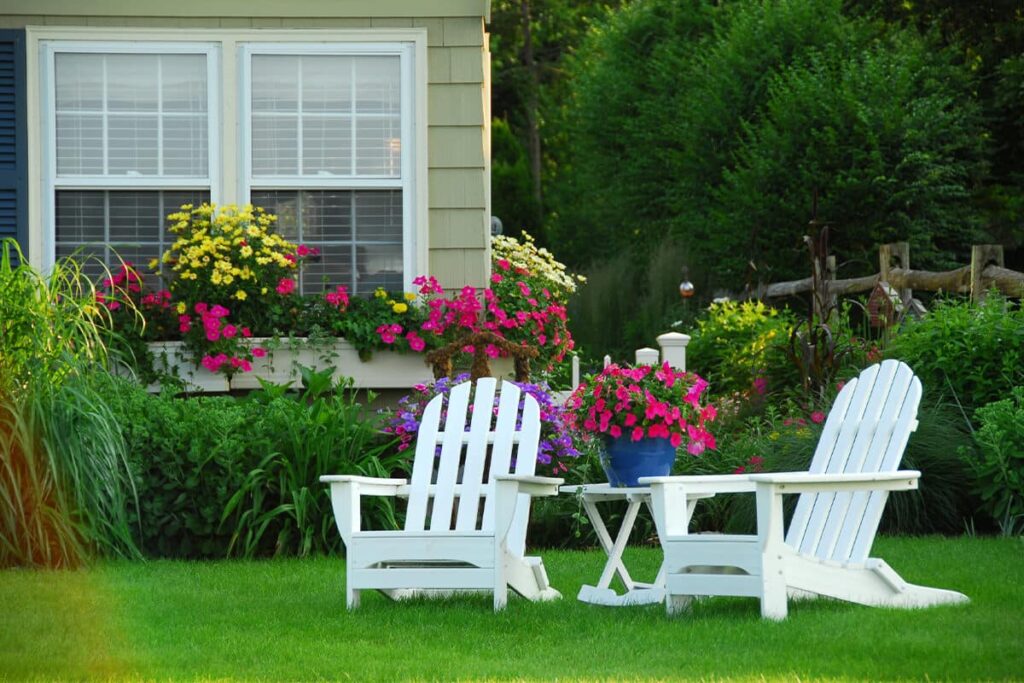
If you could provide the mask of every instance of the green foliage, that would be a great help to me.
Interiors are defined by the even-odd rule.
[[[18,249],[12,240],[4,240],[0,257],[0,386],[0,567],[21,566],[72,567],[97,555],[138,557],[125,511],[134,494],[126,462],[126,451],[117,420],[99,397],[96,384],[104,378],[105,336],[99,324],[106,310],[95,306],[92,286],[75,261],[59,260],[45,276],[27,264],[19,251],[17,267],[12,264],[11,252]]]
[[[819,190],[819,216],[835,225],[833,245],[840,261],[861,264],[878,242],[911,240],[921,267],[943,266],[978,237],[980,212],[971,199],[986,170],[983,130],[968,71],[918,32],[845,16],[840,0],[788,0],[721,4],[655,0],[626,7],[593,33],[573,61],[574,89],[568,125],[574,132],[575,150],[555,232],[583,260],[668,233],[687,244],[694,260],[712,264],[719,284],[734,288],[751,276],[750,263],[757,265],[757,279],[787,279],[807,276],[800,240],[811,212],[812,189]]]
[[[772,308],[761,302],[742,302],[727,301],[713,304],[697,319],[688,348],[688,366],[709,379],[716,394],[751,391],[756,378],[765,378],[765,384],[759,391],[779,389],[776,378],[788,377],[787,386],[794,386],[798,381],[785,352],[795,321],[789,310]]]
[[[148,556],[198,558],[234,556],[306,555],[339,549],[341,540],[334,527],[327,487],[318,482],[319,475],[331,473],[388,476],[401,470],[404,463],[385,454],[387,443],[376,431],[376,424],[343,386],[328,394],[325,373],[306,373],[308,389],[300,395],[271,385],[241,401],[227,397],[175,398],[169,395],[151,395],[128,382],[117,382],[104,398],[123,426],[138,481],[139,506],[132,511],[139,523],[141,545]],[[366,522],[382,529],[394,524],[394,512],[389,500],[368,508]]]
[[[1013,388],[1012,397],[993,402],[978,409],[976,415],[981,426],[975,434],[978,446],[977,459],[972,461],[976,476],[976,489],[982,500],[982,507],[994,517],[1003,535],[1018,535],[1024,532],[1024,385]]]
[[[492,120],[491,134],[492,156],[491,176],[493,205],[491,213],[501,219],[505,235],[516,236],[522,231],[536,232],[539,227],[539,210],[533,192],[529,160],[524,146],[514,135],[507,120],[498,118]]]
[[[626,250],[593,265],[584,272],[587,282],[569,302],[569,327],[578,346],[596,359],[610,353],[613,359],[632,361],[636,349],[655,345],[655,337],[669,330],[688,331],[697,312],[696,301],[682,301],[677,290],[682,279],[682,266],[688,262],[686,249],[671,240],[664,240],[655,248],[647,250],[640,257]],[[699,283],[698,273],[691,269],[691,278]]]
[[[884,350],[887,356],[900,359],[910,365],[929,391],[945,393],[949,400],[960,403],[970,419],[974,409],[1009,395],[1013,387],[1024,385],[1024,313],[1019,304],[1007,300],[992,292],[981,305],[974,305],[964,300],[952,299],[937,300],[932,310],[920,320],[906,322]]]

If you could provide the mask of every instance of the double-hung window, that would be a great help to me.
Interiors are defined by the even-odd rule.
[[[44,160],[46,191],[44,202],[52,229],[50,249],[56,258],[78,252],[90,274],[99,274],[103,265],[115,269],[122,259],[140,265],[160,255],[169,245],[165,216],[183,204],[207,201],[216,190],[218,107],[216,84],[218,49],[212,44],[96,43],[44,42],[42,69],[46,140]]]
[[[303,292],[315,292],[341,283],[357,294],[372,293],[375,288],[402,289],[406,276],[404,264],[413,262],[411,142],[411,96],[412,48],[406,44],[246,44],[241,48],[242,76],[244,196],[278,216],[278,227],[286,238],[319,250],[320,256],[307,265],[300,284]]]
[[[177,40],[171,31],[162,39],[93,40],[44,38],[40,42],[40,98],[43,123],[41,170],[43,182],[44,262],[75,253],[94,258],[88,272],[98,275],[100,262],[116,269],[121,259],[144,265],[169,247],[166,216],[186,203],[253,203],[278,217],[278,231],[291,241],[320,250],[301,275],[301,290],[308,294],[341,285],[358,294],[371,294],[378,286],[393,290],[411,287],[411,278],[425,267],[425,238],[416,228],[425,225],[424,183],[416,184],[414,169],[423,176],[427,168],[416,143],[425,144],[426,124],[423,113],[426,79],[423,39],[352,40],[346,35],[330,41],[322,33],[276,32],[262,41],[260,32],[217,31]]]

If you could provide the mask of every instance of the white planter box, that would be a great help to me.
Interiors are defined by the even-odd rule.
[[[221,392],[259,388],[259,378],[276,383],[294,382],[297,387],[301,384],[300,366],[319,368],[333,366],[336,370],[334,378],[351,377],[357,389],[407,389],[416,384],[430,382],[433,377],[432,370],[426,363],[424,354],[375,351],[369,361],[361,361],[355,347],[342,338],[326,345],[321,343],[309,344],[304,339],[275,341],[253,337],[252,346],[278,345],[263,358],[254,358],[252,372],[237,372],[230,381],[222,373],[212,373],[202,366],[196,367],[190,352],[183,348],[183,342],[156,342],[148,345],[155,357],[154,366],[157,371],[176,375],[186,382],[190,389],[205,392]],[[495,376],[510,379],[514,378],[512,359],[493,359],[492,366]],[[159,391],[159,384],[148,387],[152,391]]]

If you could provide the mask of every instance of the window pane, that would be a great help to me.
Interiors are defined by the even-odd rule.
[[[356,58],[343,56],[304,56],[301,61],[302,93],[302,111],[307,112],[334,113],[350,111],[352,106],[352,91],[353,83],[352,74]]]
[[[252,112],[297,112],[298,90],[299,57],[280,55],[253,55],[252,60]]]
[[[100,175],[104,174],[103,115],[69,114],[58,113],[56,119],[56,142],[57,170],[59,175]]]
[[[130,175],[206,178],[208,174],[209,144],[208,135],[209,117],[207,59],[205,55],[114,54],[58,53],[55,58],[56,150],[58,176],[121,176]]]
[[[397,56],[274,55],[254,55],[252,59],[252,151],[252,172],[254,177],[341,175],[401,177],[401,59]]]
[[[260,116],[254,114],[252,124],[252,144],[253,148],[252,163],[254,176],[283,176],[298,175],[298,117]]]
[[[347,175],[352,173],[352,140],[351,119],[347,117],[323,116],[313,117],[303,116],[303,174],[315,175],[323,171],[340,175]]]
[[[199,113],[208,111],[207,76],[206,57],[202,55],[162,55],[161,60],[162,105],[164,112]]]
[[[159,152],[158,147],[158,121],[156,116],[108,116],[108,175],[158,175]]]
[[[107,108],[109,112],[146,112],[155,113],[159,111],[158,83],[159,56],[152,54],[111,54],[106,56]]]
[[[57,70],[55,102],[58,112],[77,111],[103,111],[104,56],[96,54],[83,54],[61,53],[54,56]]]
[[[394,177],[401,175],[401,152],[400,121],[399,117],[361,117],[357,119],[356,156],[357,160],[356,169],[358,175],[380,175]]]
[[[183,203],[198,204],[209,200],[209,191],[93,191],[64,190],[56,192],[56,253],[58,257],[69,256],[82,247],[83,253],[93,255],[112,270],[120,267],[121,260],[133,262],[151,287],[159,287],[157,280],[148,270],[148,262],[162,254],[173,240],[166,230],[167,214],[177,211]],[[99,276],[103,269],[97,264],[84,263],[89,276]]]
[[[402,192],[398,190],[260,191],[251,192],[251,202],[278,216],[277,230],[289,240],[320,249],[320,256],[308,263],[299,280],[303,293],[318,292],[343,283],[352,292],[364,295],[371,294],[379,286],[400,290],[403,285],[403,225]]]
[[[206,172],[208,141],[208,130],[206,116],[187,115],[185,116],[169,117],[164,119],[163,141],[164,147],[164,175],[171,176],[200,177],[205,176]]]

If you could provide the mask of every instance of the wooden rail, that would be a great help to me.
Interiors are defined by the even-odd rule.
[[[977,245],[972,248],[972,264],[948,271],[938,272],[909,269],[909,245],[905,243],[885,244],[880,249],[881,271],[873,275],[844,279],[829,279],[825,281],[830,296],[848,295],[872,290],[878,282],[884,280],[892,287],[901,291],[901,298],[908,299],[912,290],[941,291],[971,295],[972,300],[981,300],[989,289],[994,287],[1007,296],[1014,297],[1024,297],[1024,273],[1003,267],[1003,248],[999,245]],[[813,279],[809,277],[799,280],[768,284],[757,291],[750,291],[743,298],[768,298],[788,296],[811,292],[813,288]],[[900,265],[893,268],[894,258]]]

